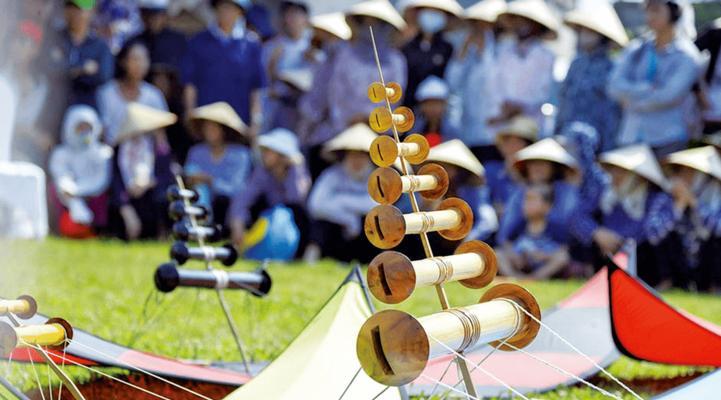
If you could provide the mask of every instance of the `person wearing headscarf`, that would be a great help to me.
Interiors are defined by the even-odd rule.
[[[299,119],[297,132],[313,179],[316,179],[329,164],[321,155],[324,143],[327,139],[332,137],[334,132],[330,120],[330,110],[328,84],[327,78],[331,72],[336,55],[345,42],[351,38],[351,30],[346,21],[345,16],[341,13],[320,14],[311,18],[310,22],[313,29],[313,37],[311,41],[311,45],[305,55],[311,66],[312,73],[311,86],[301,97],[298,102],[298,109]]]
[[[721,157],[712,146],[698,148],[672,153],[665,161],[671,168],[671,191],[678,220],[676,230],[680,237],[683,250],[683,263],[679,271],[675,271],[678,279],[682,284],[693,283],[700,290],[710,290],[715,292],[721,289],[721,268],[718,261],[718,255],[721,248]]]
[[[464,142],[484,165],[491,160],[498,160],[502,158],[495,146],[493,133],[486,124],[492,116],[489,111],[495,103],[492,82],[496,65],[496,41],[494,30],[498,16],[505,8],[505,0],[484,0],[465,10],[464,19],[468,27],[464,42],[456,48],[447,66],[445,76],[451,90],[450,107],[450,114],[454,124],[460,127],[456,137]]]
[[[502,218],[511,196],[519,185],[520,178],[513,167],[518,152],[534,143],[538,136],[538,125],[534,119],[524,116],[518,116],[513,118],[499,130],[495,138],[495,143],[502,160],[492,160],[485,163],[487,182],[490,192],[490,201],[499,217]]]
[[[248,146],[250,142],[246,132],[247,126],[228,103],[220,102],[196,108],[189,117],[194,134],[201,138],[203,142],[195,145],[190,149],[184,170],[188,183],[196,188],[201,195],[198,203],[208,207],[212,211],[213,221],[223,225],[226,221],[227,210],[233,197],[244,189],[246,183],[251,170],[251,152]]]
[[[368,263],[376,253],[363,233],[363,221],[366,214],[377,205],[371,198],[368,192],[368,180],[373,168],[368,152],[372,142],[378,136],[365,124],[359,123],[352,126],[327,143],[324,148],[324,154],[334,160],[334,164],[323,172],[313,186],[308,199],[308,212],[314,223],[311,230],[312,240],[319,248],[321,255],[345,262],[356,260],[363,263]]]
[[[609,183],[596,203],[584,199],[570,220],[570,229],[576,240],[585,245],[592,246],[595,252],[594,266],[602,265],[603,257],[617,252],[629,240],[634,241],[637,247],[637,264],[639,276],[651,285],[668,284],[679,248],[673,232],[676,219],[672,197],[667,193],[668,183],[650,147],[646,145],[634,145],[600,154],[599,161],[609,176]]]
[[[265,117],[264,131],[279,127],[296,131],[298,92],[283,78],[288,74],[292,75],[310,73],[310,64],[304,56],[310,45],[311,37],[311,30],[309,29],[308,6],[305,2],[284,0],[280,5],[281,33],[263,45],[263,64],[266,69],[269,82],[264,98],[264,105]]]
[[[167,208],[166,189],[174,181],[170,168],[171,161],[167,146],[163,142],[164,136],[162,129],[177,122],[177,115],[136,102],[131,102],[126,107],[126,117],[117,133],[111,203],[111,226],[116,236],[128,240],[158,238],[167,225]]]
[[[54,148],[50,156],[49,169],[55,194],[61,206],[59,226],[61,235],[73,237],[85,237],[92,236],[96,230],[104,228],[107,222],[107,191],[111,182],[113,149],[100,141],[102,126],[99,117],[93,108],[85,105],[76,105],[69,108],[66,113],[62,130],[62,144]]]
[[[686,115],[693,100],[692,87],[698,81],[700,74],[698,51],[690,40],[677,32],[677,25],[683,14],[679,1],[649,0],[645,2],[647,23],[653,34],[633,42],[624,52],[611,74],[608,90],[610,96],[622,104],[623,117],[617,143],[620,147],[643,142],[649,144],[658,155],[662,156],[684,148],[690,136]]]
[[[496,130],[514,117],[523,114],[536,119],[539,127],[543,127],[544,118],[540,108],[551,99],[553,84],[553,70],[556,56],[543,43],[544,38],[557,36],[558,22],[547,4],[542,0],[518,0],[509,4],[506,9],[498,18],[511,27],[516,39],[499,47],[495,75],[492,79],[495,103],[491,108],[491,117],[489,122]]]
[[[697,39],[695,43],[699,50],[703,52],[707,51],[710,57],[707,70],[703,71],[704,75],[705,89],[704,125],[704,134],[711,134],[721,130],[721,58],[721,18],[713,21],[710,25]]]
[[[394,47],[394,37],[406,24],[392,5],[386,0],[369,0],[353,5],[345,15],[352,32],[352,40],[342,44],[332,62],[327,79],[330,129],[327,131],[328,137],[317,139],[322,142],[328,140],[357,122],[366,122],[372,110],[379,106],[369,101],[367,94],[368,84],[379,80],[378,70],[374,56],[370,32],[369,28],[373,28],[381,65],[386,82],[398,82],[402,88],[406,86],[407,75],[406,62],[404,55]]]
[[[189,41],[186,53],[181,64],[182,81],[185,86],[184,95],[185,115],[190,115],[193,108],[221,101],[229,103],[244,122],[248,121],[250,137],[255,137],[262,127],[264,119],[261,91],[266,87],[266,74],[262,64],[262,47],[258,36],[247,29],[244,18],[251,5],[250,0],[211,0],[216,18],[205,30],[197,34]]]
[[[290,209],[295,224],[300,232],[300,244],[298,248],[298,254],[302,254],[308,239],[308,219],[305,204],[311,184],[310,178],[295,133],[282,128],[277,128],[258,137],[257,145],[260,150],[260,162],[254,168],[243,189],[233,197],[227,218],[234,244],[239,249],[246,249],[246,230],[253,221],[257,219],[260,213],[268,209],[280,206]]]
[[[614,149],[621,116],[620,104],[608,97],[606,89],[611,71],[614,65],[611,52],[615,46],[622,47],[626,45],[628,40],[625,30],[612,5],[604,2],[594,2],[593,6],[570,11],[565,17],[565,22],[576,31],[578,51],[559,90],[558,111],[556,122],[556,131],[560,133],[574,122],[583,122],[593,127],[599,136],[599,151]]]
[[[448,110],[449,92],[448,84],[442,79],[436,76],[431,75],[420,84],[416,93],[417,107],[414,131],[425,136],[431,147],[452,139],[458,138],[460,129],[452,123]]]
[[[405,90],[404,105],[411,108],[416,106],[416,91],[421,83],[430,76],[443,77],[448,63],[453,53],[453,47],[444,37],[444,31],[448,25],[450,19],[460,17],[463,11],[462,7],[454,0],[410,0],[405,5],[407,11],[416,17],[416,24],[419,30],[416,36],[402,47],[402,51],[406,58],[408,82]]]
[[[523,204],[527,188],[534,185],[547,185],[552,187],[554,201],[547,218],[548,224],[548,230],[554,234],[555,239],[567,245],[570,240],[568,221],[578,206],[578,187],[568,182],[567,177],[578,173],[578,161],[553,138],[547,138],[533,144],[521,150],[516,154],[513,168],[520,178],[520,184],[511,195],[502,218],[497,237],[497,245],[508,247],[516,237],[521,234],[526,221],[523,214]]]

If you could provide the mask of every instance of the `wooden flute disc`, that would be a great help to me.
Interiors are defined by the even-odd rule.
[[[74,336],[74,332],[72,327],[70,323],[68,323],[65,319],[54,317],[56,318],[50,318],[46,323],[47,325],[52,324],[58,324],[62,326],[65,332],[65,336],[66,340],[61,344],[57,346],[48,346],[49,349],[57,350],[61,350],[69,345]]]
[[[373,163],[379,167],[391,167],[397,159],[399,154],[398,149],[398,145],[392,137],[386,135],[382,135],[375,138],[370,147],[369,152]]]
[[[449,178],[445,169],[438,164],[433,163],[429,163],[424,165],[418,170],[417,175],[431,175],[435,177],[438,183],[435,189],[421,191],[417,192],[426,199],[431,200],[436,200],[442,198],[446,194],[449,187]]]
[[[541,310],[534,296],[524,288],[518,285],[509,283],[504,283],[495,286],[488,290],[481,298],[479,302],[482,303],[498,299],[506,299],[514,302],[531,314],[539,321],[541,320]],[[530,344],[538,334],[540,327],[539,323],[521,311],[519,311],[521,319],[521,327],[517,333],[505,342],[518,348],[523,348]],[[515,349],[505,344],[501,345],[502,341],[497,341],[490,344],[504,351],[515,351]]]
[[[385,87],[379,82],[375,82],[368,86],[368,98],[374,103],[380,103],[388,99],[390,103],[395,103],[401,100],[402,94],[402,88],[398,83],[394,82],[387,83]],[[392,93],[389,97],[389,90]]]
[[[368,266],[367,277],[367,281],[371,292],[375,298],[386,304],[398,304],[410,297],[415,288],[416,278],[416,274],[411,260],[402,253],[394,251],[385,251],[374,258]]]
[[[441,203],[438,210],[448,210],[453,209],[460,213],[460,222],[456,228],[438,231],[439,234],[444,238],[452,241],[461,240],[466,237],[471,230],[473,225],[473,214],[469,205],[464,201],[458,198],[448,198]]]
[[[399,199],[403,193],[401,176],[395,169],[387,167],[377,168],[370,176],[368,180],[368,192],[373,200],[380,204],[393,204]]]
[[[397,246],[404,238],[406,229],[405,220],[402,212],[396,207],[389,205],[379,205],[371,210],[366,216],[364,223],[364,230],[367,238],[375,247],[386,250]]]
[[[497,274],[497,259],[495,251],[489,245],[484,242],[476,240],[472,240],[461,244],[456,250],[454,254],[459,255],[457,254],[475,253],[479,255],[483,261],[484,265],[483,273],[476,277],[458,281],[465,287],[473,289],[479,289],[487,286],[493,281]]]
[[[376,381],[389,386],[399,386],[407,384],[418,378],[424,370],[430,355],[430,344],[424,329],[418,320],[405,312],[393,310],[385,310],[375,314],[365,322],[360,331],[357,339],[356,350],[359,361],[366,374]]]
[[[379,133],[385,133],[392,127],[393,121],[392,115],[390,111],[385,107],[378,107],[373,110],[369,116],[369,125],[374,132]]]
[[[406,137],[403,142],[406,143],[412,143],[418,145],[420,150],[418,153],[411,155],[406,155],[404,158],[410,163],[416,165],[423,163],[427,158],[429,154],[430,148],[429,144],[425,136],[418,134],[411,134]]]
[[[404,133],[409,131],[413,128],[415,121],[415,117],[411,109],[407,107],[399,107],[394,110],[393,114],[397,116],[402,116],[402,120],[395,123],[396,128],[400,133]]]

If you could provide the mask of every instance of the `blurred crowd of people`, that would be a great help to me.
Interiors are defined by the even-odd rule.
[[[377,253],[363,236],[363,217],[375,204],[368,195],[367,181],[374,168],[367,150],[377,134],[366,125],[375,105],[367,99],[367,86],[378,79],[374,45],[386,82],[398,82],[404,91],[401,103],[415,111],[415,132],[424,135],[432,147],[428,160],[446,166],[451,182],[449,196],[461,197],[473,207],[474,227],[467,240],[484,240],[497,248],[501,273],[521,277],[543,278],[587,275],[631,240],[635,243],[640,276],[652,285],[721,290],[721,158],[715,146],[721,145],[721,80],[721,21],[695,38],[678,26],[693,10],[682,1],[648,0],[644,3],[648,33],[631,41],[611,4],[600,2],[559,15],[542,0],[483,0],[465,10],[453,0],[405,0],[395,7],[386,0],[361,1],[340,14],[313,15],[311,1],[280,1],[276,33],[268,9],[249,0],[214,0],[203,3],[212,17],[206,27],[193,35],[171,29],[168,0],[70,0],[62,2],[63,23],[55,35],[29,18],[16,26],[13,56],[17,67],[32,70],[23,86],[14,147],[52,147],[47,165],[58,233],[74,238],[109,235],[131,240],[162,237],[168,233],[166,190],[178,173],[200,193],[200,202],[246,255],[263,240],[274,240],[276,253],[311,260],[323,257],[367,262]],[[555,81],[556,56],[549,46],[558,36],[564,24],[576,31],[577,53],[563,81]],[[41,98],[64,105],[60,139],[24,127],[45,115]],[[401,246],[406,254],[422,258],[420,242],[408,237]],[[48,94],[43,81],[66,80],[68,91]],[[432,235],[433,247],[449,253],[457,245]],[[411,205],[402,199],[396,206],[409,213]],[[426,211],[438,206],[436,201],[423,200]]]

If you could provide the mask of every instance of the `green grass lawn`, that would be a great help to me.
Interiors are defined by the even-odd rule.
[[[156,267],[168,259],[168,243],[141,243],[129,244],[117,241],[71,241],[51,239],[44,242],[0,242],[0,296],[15,297],[21,294],[31,294],[38,300],[41,312],[50,316],[62,316],[76,327],[124,345],[173,357],[189,359],[236,361],[240,360],[213,291],[181,289],[166,295],[156,294],[152,279]],[[314,266],[300,265],[270,265],[270,272],[273,278],[273,288],[269,296],[260,300],[241,292],[226,292],[242,337],[253,360],[273,360],[299,332],[333,292],[348,272],[348,268],[327,261]],[[611,372],[622,379],[663,378],[692,373],[693,369],[642,363],[623,358],[611,366]],[[721,325],[721,298],[672,291],[664,294],[673,304]],[[534,293],[544,308],[550,307],[579,287],[582,282],[566,281],[524,282],[524,286]],[[438,310],[438,303],[433,288],[418,290],[412,298],[399,307],[416,315],[424,315]],[[37,386],[31,367],[14,364],[9,367],[9,379],[25,390]],[[470,304],[476,302],[482,293],[453,284],[447,286],[452,304]],[[572,388],[535,397],[542,399],[601,399],[589,390]],[[82,370],[68,369],[78,381],[88,380],[89,375]],[[256,264],[240,263],[235,269],[251,270]],[[0,373],[5,374],[7,363],[0,363]],[[144,315],[144,303],[150,294],[150,301]],[[45,382],[45,374],[41,374],[41,383]]]

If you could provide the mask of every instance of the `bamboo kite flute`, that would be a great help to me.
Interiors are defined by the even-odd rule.
[[[517,307],[520,307],[540,320],[540,309],[535,299],[528,291],[514,284],[501,284],[490,289],[481,299],[479,304],[446,310],[420,318],[416,318],[402,311],[386,310],[375,314],[361,327],[357,342],[357,354],[363,369],[371,378],[384,385],[399,386],[412,382],[420,376],[430,359],[452,353],[449,348],[456,352],[471,351],[487,344],[498,345],[501,340],[517,348],[523,348],[535,338],[541,326]],[[506,345],[498,347],[502,350],[513,349]]]
[[[28,319],[34,316],[37,312],[37,301],[32,297],[27,295],[23,295],[14,300],[0,300],[0,315],[4,315],[12,313],[23,319]]]
[[[459,281],[463,286],[474,289],[480,289],[490,284],[495,277],[497,272],[496,255],[491,247],[480,241],[470,241],[460,245],[452,256],[429,258],[417,261],[412,261],[402,253],[391,251],[383,252],[372,260],[368,268],[367,279],[370,291],[380,301],[387,304],[396,304],[408,299],[416,288],[432,286],[449,282]]]
[[[425,161],[430,151],[430,147],[425,137],[418,134],[411,134],[405,138],[403,142],[396,142],[392,137],[384,135],[378,137],[373,141],[369,150],[371,158],[375,165],[382,167],[389,167],[393,165],[399,157],[403,157],[407,161],[412,164],[416,165]]]
[[[260,270],[252,272],[235,272],[229,273],[222,270],[194,270],[177,268],[175,264],[171,262],[162,265],[157,269],[154,277],[156,288],[162,292],[170,292],[174,290],[178,287],[191,287],[225,289],[239,289],[246,290],[258,297],[264,296],[271,290],[272,282],[270,275],[264,270]]]
[[[374,201],[380,204],[393,204],[399,199],[403,193],[417,192],[423,197],[430,200],[436,200],[441,198],[446,194],[449,184],[449,178],[447,173],[444,168],[437,164],[429,163],[420,168],[417,175],[400,175],[394,168],[378,168],[371,175],[368,180],[368,191]]]
[[[53,318],[41,325],[30,325],[14,327],[9,324],[4,322],[0,322],[0,354],[7,356],[16,348],[32,346],[37,346],[55,348],[63,348],[73,336],[73,331],[71,325],[63,319],[59,318]]]

